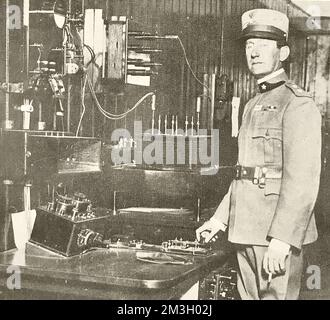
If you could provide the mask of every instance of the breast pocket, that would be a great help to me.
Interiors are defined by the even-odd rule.
[[[260,147],[263,151],[264,159],[264,164],[273,164],[282,165],[282,128],[273,128],[255,127],[253,131],[252,137],[255,141]]]

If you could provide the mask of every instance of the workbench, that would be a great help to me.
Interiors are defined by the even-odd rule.
[[[58,299],[69,300],[74,299],[139,300],[164,300],[179,299],[197,282],[204,277],[211,271],[225,263],[229,252],[218,250],[207,256],[191,256],[193,263],[185,265],[163,265],[143,262],[136,259],[136,251],[125,249],[101,249],[85,253],[81,255],[68,258],[63,257],[32,244],[28,243],[25,251],[11,250],[0,254],[0,299],[48,299],[53,300]],[[7,285],[7,279],[13,274],[9,266],[18,266],[21,273],[21,290],[8,290]]]

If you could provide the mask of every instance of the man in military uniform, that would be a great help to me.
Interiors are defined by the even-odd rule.
[[[281,64],[288,58],[290,51],[287,42],[289,23],[287,16],[277,11],[265,9],[256,9],[244,13],[242,17],[242,37],[245,41],[248,68],[258,81],[260,93],[248,102],[245,108],[239,136],[239,153],[236,178],[212,218],[196,230],[197,238],[204,237],[206,242],[215,240],[219,231],[228,229],[228,239],[235,245],[239,269],[238,276],[238,289],[242,299],[298,299],[303,267],[303,246],[317,240],[317,233],[313,209],[318,193],[321,162],[321,115],[310,95],[289,80]]]

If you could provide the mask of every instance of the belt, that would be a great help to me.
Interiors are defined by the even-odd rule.
[[[254,183],[253,184],[257,185],[261,188],[265,186],[266,180],[267,179],[281,179],[282,177],[282,168],[266,167],[247,167],[238,165],[234,167],[236,172],[235,180],[250,180]]]

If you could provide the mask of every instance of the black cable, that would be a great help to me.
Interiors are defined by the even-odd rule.
[[[91,55],[91,60],[88,62],[86,66],[88,66],[92,63],[95,63],[96,57],[96,55],[94,51],[89,45],[85,44],[84,45],[88,50]]]
[[[96,57],[96,55],[94,51],[89,45],[85,44],[84,45],[89,51],[93,59],[97,58]]]

